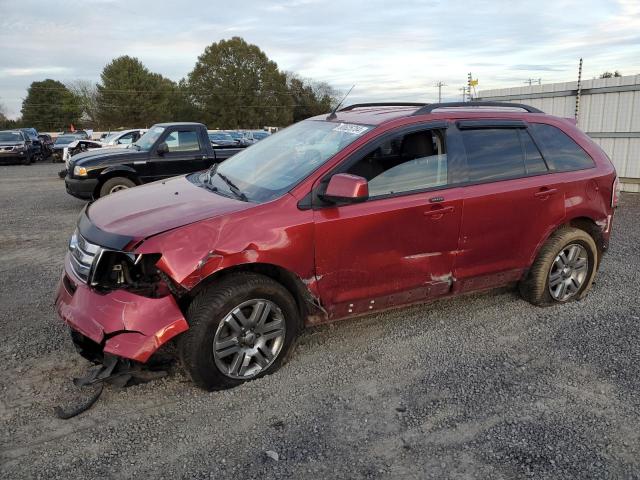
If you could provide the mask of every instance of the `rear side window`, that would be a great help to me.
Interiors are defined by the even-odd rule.
[[[578,170],[591,168],[595,165],[592,159],[582,148],[560,129],[551,125],[543,124],[529,124],[535,136],[541,147],[545,158],[555,170],[564,171]]]
[[[518,129],[470,129],[461,131],[463,141],[467,156],[469,181],[487,181],[518,177],[526,174],[523,151]]]
[[[525,165],[527,174],[543,173],[547,171],[547,167],[543,158],[540,152],[527,131],[520,128],[519,132],[525,156]]]

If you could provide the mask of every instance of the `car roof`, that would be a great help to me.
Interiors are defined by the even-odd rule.
[[[498,118],[521,119],[526,120],[530,115],[543,116],[549,116],[534,108],[526,105],[494,102],[457,102],[433,104],[406,104],[399,103],[363,104],[356,104],[337,111],[334,115],[324,114],[312,117],[313,120],[327,120],[339,123],[351,123],[369,125],[380,125],[401,118],[413,117],[438,119],[463,118]]]

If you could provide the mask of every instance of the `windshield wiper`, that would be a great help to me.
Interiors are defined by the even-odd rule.
[[[247,202],[248,202],[248,199],[246,195],[230,180],[224,175],[216,171],[217,175],[228,185],[230,191],[235,195],[241,200]]]

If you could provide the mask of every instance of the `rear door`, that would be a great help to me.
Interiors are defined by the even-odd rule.
[[[166,142],[169,149],[167,153],[160,155],[155,152],[152,157],[150,169],[155,180],[189,173],[209,168],[207,167],[212,163],[207,154],[208,150],[206,146],[202,145],[198,129],[197,127],[192,127],[186,126],[184,127],[176,128],[166,133],[162,141]]]
[[[540,242],[554,225],[560,224],[565,214],[564,192],[558,176],[551,174],[525,123],[518,121],[461,121],[450,132],[463,145],[466,153],[466,178],[463,199],[463,216],[460,234],[460,251],[455,261],[456,290],[465,291],[494,287],[519,279]]]
[[[452,279],[453,258],[458,247],[458,236],[462,211],[461,188],[449,188],[448,167],[449,163],[444,138],[444,128],[414,127],[410,130],[388,135],[365,146],[319,183],[315,190],[322,191],[332,174],[346,172],[368,179],[370,197],[366,202],[343,205],[317,205],[314,212],[317,280],[323,301],[332,317],[340,317],[422,300],[449,293]]]

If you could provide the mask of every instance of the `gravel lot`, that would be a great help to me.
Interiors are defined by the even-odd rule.
[[[67,195],[56,173],[60,165],[0,166],[0,272],[0,365],[0,477],[5,478],[328,478],[640,478],[640,315],[639,294],[640,195],[624,195],[615,220],[613,238],[591,294],[582,302],[542,309],[526,304],[511,289],[473,295],[325,326],[306,332],[291,361],[276,374],[229,391],[209,393],[196,389],[178,369],[163,380],[118,391],[109,386],[93,409],[67,422],[53,417],[53,406],[70,403],[87,394],[72,386],[71,377],[83,374],[88,365],[75,352],[52,307],[53,297],[68,239],[83,203]]]

